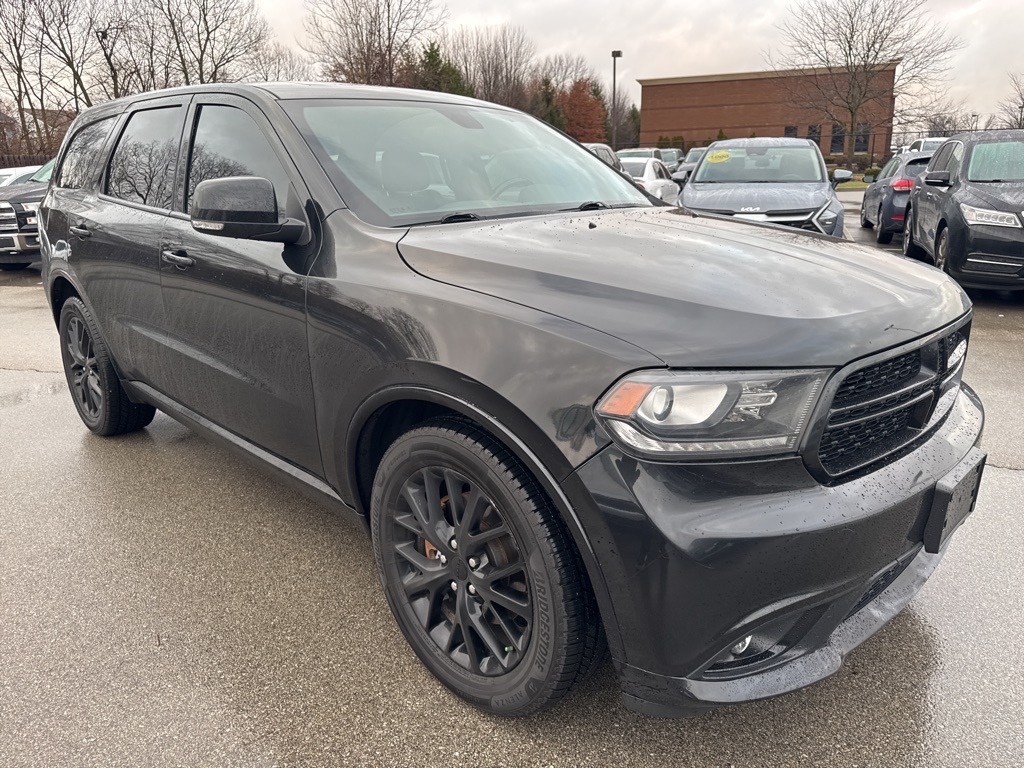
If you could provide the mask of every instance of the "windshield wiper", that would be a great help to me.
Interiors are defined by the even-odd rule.
[[[606,209],[610,207],[608,204],[600,201],[587,201],[572,209],[566,209],[569,210],[585,211],[590,210]]]
[[[406,226],[421,226],[437,224],[444,224],[483,220],[484,217],[471,212],[457,212],[445,216],[440,219],[420,222],[416,222]]]
[[[971,179],[969,180],[975,183],[1007,183],[1009,180],[1001,179]]]

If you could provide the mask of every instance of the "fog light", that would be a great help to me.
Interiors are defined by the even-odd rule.
[[[732,654],[738,656],[746,652],[750,647],[752,640],[752,636],[748,636],[737,643],[730,649]]]

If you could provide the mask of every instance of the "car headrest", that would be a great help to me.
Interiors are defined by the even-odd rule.
[[[381,164],[381,181],[384,188],[389,194],[409,194],[427,189],[430,184],[430,174],[425,158],[419,153],[406,148],[387,149],[382,155]]]

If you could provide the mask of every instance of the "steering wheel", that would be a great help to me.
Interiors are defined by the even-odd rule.
[[[505,192],[515,188],[528,186],[532,184],[530,180],[520,177],[513,177],[502,182],[494,189],[490,199],[495,200],[499,199]]]

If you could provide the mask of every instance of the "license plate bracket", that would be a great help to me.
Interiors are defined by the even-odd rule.
[[[937,483],[931,510],[925,527],[923,539],[925,551],[937,554],[952,534],[973,511],[976,503],[987,455],[975,446],[960,463]]]

